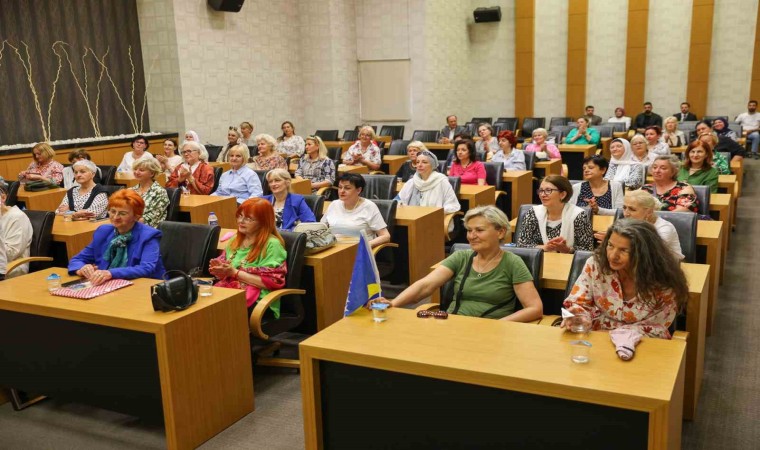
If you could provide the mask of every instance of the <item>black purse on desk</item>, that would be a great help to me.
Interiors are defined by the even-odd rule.
[[[151,298],[154,311],[180,311],[186,309],[195,303],[198,297],[198,286],[190,276],[179,270],[171,270],[164,273],[163,277],[164,281],[151,287]],[[178,273],[178,276],[167,279],[168,274]]]

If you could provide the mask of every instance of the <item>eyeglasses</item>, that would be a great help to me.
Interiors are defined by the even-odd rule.
[[[448,318],[448,313],[441,310],[437,311],[422,310],[417,312],[417,318],[428,318],[432,317],[436,319],[444,320]]]
[[[237,216],[236,219],[237,222],[246,224],[250,224],[256,222],[256,220],[252,218],[241,216]]]
[[[550,188],[546,189],[538,189],[536,192],[536,194],[540,196],[545,195],[547,196],[552,194],[554,192],[559,192],[559,189],[553,189]]]
[[[184,150],[180,152],[183,154],[187,154],[197,151],[195,150]]]
[[[120,211],[113,209],[112,209],[108,211],[109,216],[112,217],[118,216],[119,217],[127,217],[130,213],[127,211]]]

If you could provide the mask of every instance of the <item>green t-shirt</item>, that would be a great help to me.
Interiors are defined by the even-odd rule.
[[[486,311],[499,304],[509,301],[506,305],[483,317],[497,319],[505,317],[514,312],[517,301],[513,285],[533,281],[533,278],[524,262],[520,257],[508,252],[504,252],[501,260],[497,266],[487,273],[479,274],[472,267],[464,287],[458,314],[462,315],[479,317]],[[455,273],[454,296],[458,293],[467,263],[473,252],[472,250],[454,252],[441,263]],[[456,302],[452,302],[448,309],[450,313],[454,310]]]
[[[268,240],[266,245],[265,256],[259,255],[257,258],[250,262],[245,261],[251,248],[240,248],[237,252],[233,252],[228,246],[226,250],[226,257],[230,262],[232,267],[237,269],[242,268],[263,267],[274,268],[279,267],[287,258],[287,252],[277,238],[271,236]],[[276,318],[279,318],[280,308],[279,300],[272,303],[270,307]],[[262,287],[259,299],[262,298],[271,291]]]

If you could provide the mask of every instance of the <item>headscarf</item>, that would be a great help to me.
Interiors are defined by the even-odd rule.
[[[198,134],[194,131],[193,130],[189,130],[185,133],[193,136],[195,142],[196,142],[200,145],[201,149],[199,156],[200,159],[206,162],[208,162],[208,158],[209,156],[208,152],[205,147],[202,143],[200,139]]]
[[[423,150],[417,154],[417,159],[421,156],[428,158],[428,159],[434,172],[437,170],[439,165],[439,161],[437,157],[431,152],[426,150]]]
[[[109,243],[104,253],[104,260],[109,262],[108,269],[126,267],[128,260],[128,252],[127,248],[132,239],[132,230],[124,234],[120,234],[115,229],[115,235]]]
[[[615,142],[620,142],[624,147],[624,154],[619,158],[612,156],[611,157],[608,170],[604,178],[608,180],[618,181],[624,184],[628,178],[632,170],[641,170],[636,168],[642,164],[634,159],[634,155],[632,151],[630,142],[626,139],[616,138],[611,141],[610,145]]]
[[[729,125],[726,119],[720,117],[713,120],[713,124],[716,121],[721,121],[723,124],[723,129],[719,131],[720,130],[715,130],[713,127],[713,131],[719,136],[724,136],[728,134],[731,130],[729,129]]]

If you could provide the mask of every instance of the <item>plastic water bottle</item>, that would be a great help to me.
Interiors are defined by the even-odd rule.
[[[209,213],[208,220],[208,225],[214,227],[212,226],[217,226],[219,225],[217,216],[216,216],[214,212],[213,211]]]
[[[52,292],[53,291],[60,288],[61,286],[61,278],[58,274],[54,273],[47,277],[47,281],[48,291]]]

